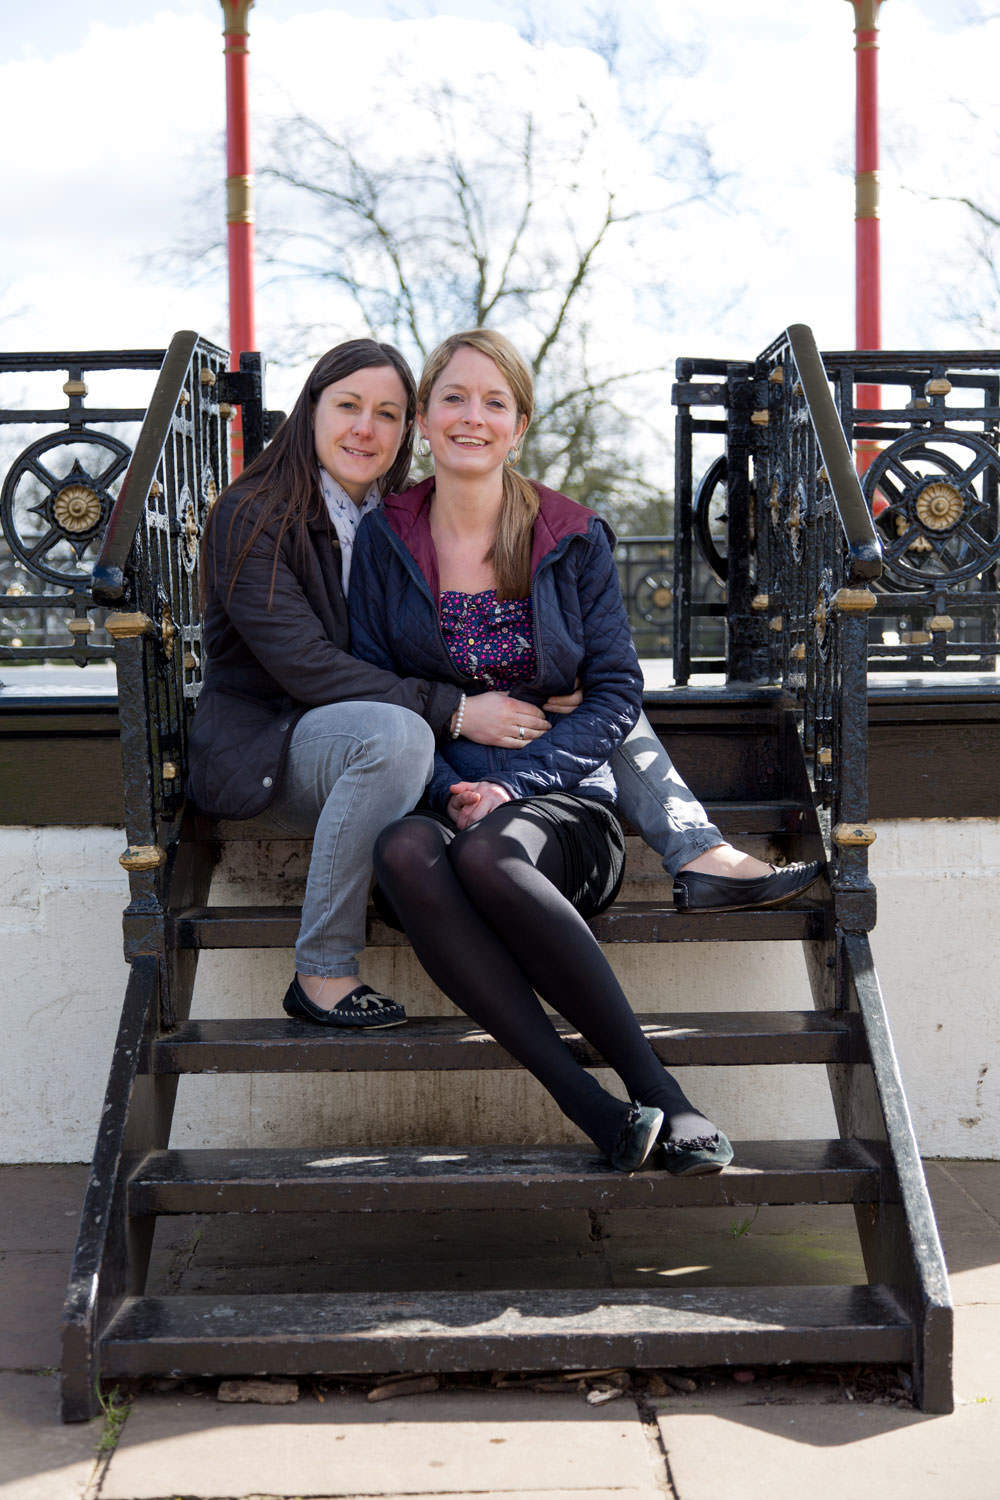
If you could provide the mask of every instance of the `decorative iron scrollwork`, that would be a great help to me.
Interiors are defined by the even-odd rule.
[[[80,569],[88,550],[99,544],[131,451],[127,445],[109,434],[66,430],[40,438],[23,450],[10,466],[0,498],[3,531],[13,557],[30,573],[51,583],[66,585],[84,583],[89,575]],[[73,462],[61,472],[50,456],[65,450]]]
[[[802,552],[802,532],[806,524],[808,500],[805,482],[800,478],[795,483],[792,489],[792,498],[785,524],[790,538],[793,556],[797,562],[801,560]]]
[[[825,659],[829,645],[829,634],[828,630],[834,592],[833,574],[829,567],[825,567],[822,573],[813,614],[813,622],[816,644],[821,656]]]
[[[995,510],[984,495],[987,477],[995,484],[1000,472],[1000,458],[992,445],[980,435],[951,429],[942,432],[908,432],[880,453],[865,474],[864,489],[869,502],[877,495],[889,503],[878,518],[885,540],[885,582],[891,588],[938,588],[976,577],[1000,559],[1000,537]]]
[[[77,482],[65,486],[57,493],[52,502],[52,512],[57,524],[67,533],[79,533],[91,531],[101,519],[102,509],[100,498],[94,490],[85,484]]]
[[[699,484],[694,505],[694,531],[701,553],[720,582],[725,582],[728,574],[728,559],[723,549],[727,541],[728,507],[727,474],[727,460],[724,454],[713,461]]]

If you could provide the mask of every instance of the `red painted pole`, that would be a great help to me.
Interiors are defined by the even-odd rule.
[[[878,111],[878,19],[882,0],[849,0],[855,11],[856,93],[856,332],[855,343],[857,349],[876,350],[881,349],[881,284],[880,261]],[[879,409],[881,405],[881,387],[860,384],[856,389],[855,406],[865,409]],[[878,443],[872,439],[859,439],[856,444],[856,462],[859,473],[864,473],[878,453]]]
[[[239,370],[240,353],[256,349],[254,310],[254,245],[255,221],[250,151],[248,80],[248,14],[255,0],[221,0],[224,17],[224,46],[226,77],[227,213],[229,303],[229,336],[232,370]],[[243,468],[242,426],[238,410],[231,429],[231,465],[234,478]]]

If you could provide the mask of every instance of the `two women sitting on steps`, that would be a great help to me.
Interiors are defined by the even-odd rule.
[[[196,804],[217,817],[251,817],[263,811],[291,834],[314,838],[287,1013],[327,1026],[387,1026],[405,1020],[402,1006],[357,981],[374,852],[382,895],[436,983],[543,1081],[564,1110],[620,1170],[632,1171],[651,1156],[674,1173],[717,1171],[732,1157],[726,1137],[698,1113],[655,1057],[584,919],[613,901],[623,869],[623,841],[615,804],[660,854],[675,879],[675,900],[693,910],[781,903],[811,884],[818,865],[772,869],[728,846],[676,773],[641,713],[641,680],[603,521],[516,473],[517,447],[532,416],[531,374],[506,339],[479,329],[446,341],[429,359],[418,394],[406,363],[392,346],[357,339],[322,357],[274,440],[215,504],[203,548],[205,682],[192,726],[190,792]],[[612,1097],[574,1061],[534,996],[537,990],[619,1071],[633,1104]],[[405,489],[417,422],[435,461],[435,478]]]

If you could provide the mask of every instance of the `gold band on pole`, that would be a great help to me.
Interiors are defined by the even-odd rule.
[[[227,206],[227,224],[252,224],[256,221],[253,205],[253,196],[254,178],[253,174],[241,174],[226,178]]]
[[[856,202],[855,219],[879,218],[879,176],[875,170],[856,173]]]

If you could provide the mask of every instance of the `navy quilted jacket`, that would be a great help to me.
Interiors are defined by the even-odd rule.
[[[579,676],[584,701],[572,714],[560,716],[545,735],[513,751],[480,745],[463,738],[441,741],[428,796],[432,806],[443,811],[452,782],[488,780],[504,785],[515,798],[566,789],[614,803],[615,785],[606,761],[632,728],[641,709],[642,679],[611,551],[612,533],[601,519],[568,498],[539,486],[541,503],[533,534],[531,593],[538,672],[534,679],[513,689],[512,696],[540,705],[551,695],[571,692]],[[456,670],[440,631],[437,561],[430,533],[429,512],[434,480],[430,479],[402,494],[387,496],[381,510],[364,518],[355,542],[349,596],[352,653],[398,674],[456,684],[471,695],[491,686]]]

